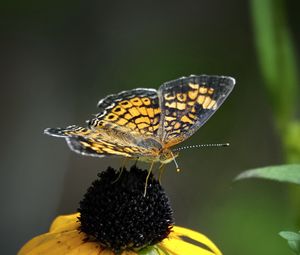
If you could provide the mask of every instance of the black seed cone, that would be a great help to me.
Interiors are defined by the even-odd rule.
[[[155,244],[167,237],[171,230],[173,222],[172,210],[167,196],[158,181],[151,175],[148,181],[147,192],[146,197],[143,196],[146,177],[148,172],[137,168],[133,165],[129,171],[124,170],[120,177],[118,172],[110,167],[104,172],[98,174],[99,179],[93,182],[91,186],[80,203],[79,213],[81,214],[79,219],[81,223],[80,230],[88,235],[89,238],[98,242],[104,246],[112,249],[116,251],[127,249],[135,249]]]

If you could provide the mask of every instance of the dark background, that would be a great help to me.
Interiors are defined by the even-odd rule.
[[[267,102],[256,55],[248,1],[229,0],[225,1],[147,1],[0,1],[1,39],[0,58],[1,76],[1,206],[1,254],[15,254],[20,247],[32,237],[45,232],[55,216],[74,212],[84,192],[99,172],[109,166],[120,167],[121,160],[84,157],[71,152],[64,141],[43,135],[44,128],[80,124],[97,112],[96,102],[108,94],[137,87],[158,88],[161,83],[189,74],[208,74],[229,75],[235,77],[237,82],[235,89],[213,118],[184,144],[231,142],[230,148],[213,148],[183,151],[178,159],[182,172],[176,173],[173,163],[169,165],[163,178],[163,184],[169,195],[175,212],[176,224],[194,229],[208,235],[225,254],[265,254],[281,255],[289,252],[285,241],[276,234],[285,229],[294,230],[293,211],[289,210],[290,204],[287,185],[257,180],[233,183],[233,178],[243,170],[260,166],[282,163],[282,155],[279,140],[273,123],[272,108]],[[299,17],[295,1],[287,1],[289,23],[296,45],[299,45]]]

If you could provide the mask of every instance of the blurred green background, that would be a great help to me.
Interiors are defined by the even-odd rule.
[[[279,118],[276,98],[279,94],[286,95],[285,100],[299,95],[295,91],[296,80],[287,80],[300,70],[293,61],[298,58],[300,37],[297,1],[260,1],[266,5],[260,6],[258,1],[218,0],[205,1],[188,0],[180,1],[0,1],[1,55],[1,113],[2,117],[1,148],[1,218],[0,240],[1,254],[14,254],[31,237],[46,232],[55,215],[75,212],[84,192],[99,172],[109,166],[120,167],[121,160],[84,157],[71,152],[64,141],[43,135],[44,128],[80,124],[97,112],[96,102],[108,94],[138,87],[156,88],[162,83],[188,74],[208,74],[229,75],[235,77],[237,82],[235,89],[213,118],[184,144],[231,142],[230,148],[213,148],[182,151],[178,160],[183,172],[177,173],[171,163],[163,177],[163,184],[169,195],[175,212],[176,224],[192,228],[209,236],[225,254],[237,255],[268,254],[276,255],[290,254],[286,242],[276,234],[283,229],[297,230],[298,197],[296,187],[260,180],[251,180],[233,184],[232,179],[241,171],[251,168],[294,161],[287,157],[283,135],[288,131],[281,125],[289,120]],[[281,58],[286,53],[277,52],[278,37],[269,40],[278,29],[285,31],[278,38],[288,38],[292,58],[280,66],[272,69],[273,63],[282,63]],[[268,72],[272,73],[280,90],[271,94]],[[279,59],[263,58],[279,53]],[[279,13],[270,11],[274,3]],[[294,84],[293,90],[287,89],[287,84]],[[296,107],[292,101],[290,109]]]

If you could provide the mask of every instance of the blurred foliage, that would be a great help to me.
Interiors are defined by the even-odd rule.
[[[282,231],[278,234],[283,238],[286,239],[290,247],[295,253],[295,254],[299,255],[300,253],[300,234],[298,233],[293,232],[289,231]]]
[[[266,91],[273,110],[275,122],[280,136],[284,151],[284,155],[287,162],[292,163],[300,162],[300,122],[296,118],[297,103],[298,87],[298,80],[296,60],[296,56],[292,38],[287,21],[285,6],[283,0],[251,0],[253,24],[255,37],[259,61],[264,81]]]
[[[268,96],[272,107],[275,121],[280,139],[282,144],[284,157],[287,163],[300,163],[300,122],[296,117],[298,106],[298,102],[297,98],[298,92],[298,80],[296,60],[296,55],[292,39],[287,20],[284,2],[283,0],[278,0],[274,1],[270,0],[252,0],[251,2],[254,31],[259,60],[266,90]],[[294,208],[299,208],[300,205],[299,200],[300,192],[298,187],[291,189],[291,202]],[[298,221],[300,224],[300,216],[298,216]]]
[[[257,50],[266,91],[273,110],[275,124],[282,144],[284,157],[287,163],[300,163],[300,122],[296,115],[298,107],[298,80],[296,59],[296,55],[292,38],[289,28],[286,14],[285,3],[283,0],[252,0],[251,3],[253,24]],[[260,168],[247,171],[239,175],[236,179],[241,179],[254,177],[294,183],[300,184],[300,165],[283,165],[281,166]],[[291,232],[280,232],[280,236],[288,240],[288,244],[296,254],[300,254],[300,234]],[[290,190],[290,196],[294,210],[297,211],[300,205],[299,200],[300,193],[299,188],[293,186]],[[298,225],[300,222],[300,215],[297,215],[298,219]]]
[[[288,164],[284,165],[276,166],[271,166],[254,169],[249,170],[243,172],[236,177],[235,180],[240,180],[250,178],[257,178],[273,180],[282,182],[286,182],[300,185],[300,164]],[[290,248],[298,255],[300,254],[300,234],[288,231],[280,231],[279,235],[288,241]],[[291,194],[295,201],[299,200],[298,193],[299,189],[292,189]],[[296,210],[299,207],[295,206]]]
[[[287,182],[291,183],[300,184],[300,164],[286,164],[288,165],[272,166],[265,167],[249,170],[244,172],[238,175],[235,179],[235,180],[239,180],[249,178],[260,178],[278,181],[283,182]]]

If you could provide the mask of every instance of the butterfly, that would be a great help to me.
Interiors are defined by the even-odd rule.
[[[86,127],[82,127],[75,125],[69,126],[65,128],[48,128],[43,132],[48,135],[65,138],[71,150],[83,155],[100,157],[109,156],[120,156],[128,158],[136,158],[148,162],[159,162],[164,165],[175,159],[178,155],[172,147],[182,142],[191,136],[212,116],[225,100],[232,90],[235,84],[235,78],[224,76],[196,75],[191,75],[188,77],[184,77],[163,83],[158,90],[154,89],[138,88],[110,95],[102,99],[98,103],[99,113],[92,119],[88,121]]]

